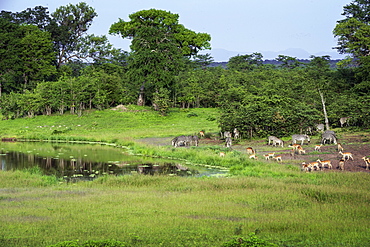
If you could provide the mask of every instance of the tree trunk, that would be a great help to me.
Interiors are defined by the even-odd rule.
[[[318,91],[320,95],[323,108],[323,111],[325,120],[326,130],[330,130],[328,117],[327,114],[326,110],[325,101],[323,94],[319,88]]]

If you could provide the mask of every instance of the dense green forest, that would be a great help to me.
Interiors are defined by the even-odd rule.
[[[332,35],[338,39],[338,52],[349,56],[333,67],[329,56],[312,57],[303,63],[297,58],[281,55],[276,58],[276,63],[266,63],[259,52],[231,57],[226,66],[208,66],[214,61],[209,54],[199,55],[200,50],[210,49],[211,35],[204,33],[197,33],[186,28],[178,22],[179,15],[161,10],[143,10],[129,15],[130,21],[119,20],[110,27],[109,34],[131,39],[131,52],[115,49],[106,37],[86,34],[97,14],[93,8],[84,3],[62,6],[50,14],[46,7],[38,6],[16,13],[2,11],[0,15],[0,110],[3,120],[41,115],[62,114],[74,114],[81,115],[88,109],[105,109],[122,104],[151,105],[159,114],[166,115],[171,107],[191,108],[208,107],[219,108],[222,116],[218,119],[221,130],[239,129],[244,137],[264,136],[268,134],[285,135],[306,129],[319,123],[324,123],[329,127],[338,127],[340,117],[350,117],[349,125],[361,128],[370,128],[370,58],[370,24],[369,5],[367,0],[357,0],[344,7],[343,20],[338,20]]]

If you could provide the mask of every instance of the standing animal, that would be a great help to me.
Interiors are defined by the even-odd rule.
[[[341,126],[342,128],[345,123],[346,123],[347,127],[349,125],[348,121],[349,122],[348,120],[352,117],[342,117],[339,119]]]
[[[277,146],[276,145],[283,147],[284,146],[284,142],[280,139],[276,139],[274,140],[273,141],[273,146]]]
[[[189,137],[188,139],[186,136],[182,135],[182,136],[175,137],[175,138],[171,140],[173,141],[171,141],[173,146],[175,147],[182,146],[187,146],[188,144]]]
[[[307,165],[304,161],[302,164],[301,170],[303,171],[310,172],[311,170],[311,168],[308,163]]]
[[[274,159],[278,162],[282,162],[282,157],[283,156],[279,155],[272,158]]]
[[[361,158],[365,161],[366,166],[366,170],[369,170],[370,162],[370,158],[366,158],[365,156]]]
[[[173,138],[171,142],[173,147],[185,146],[189,146],[193,143],[195,143],[196,146],[198,146],[199,140],[198,136],[187,136],[181,135],[183,136],[180,136]]]
[[[339,169],[343,171],[345,170],[345,160],[343,159],[342,158],[339,162]]]
[[[322,134],[322,137],[321,144],[326,144],[326,143],[330,144],[332,143],[337,144],[337,141],[336,136],[330,133],[325,132],[325,133]]]
[[[268,139],[268,145],[272,145],[271,144],[274,146],[278,145],[279,146],[283,147],[284,143],[283,141],[275,136],[269,136]]]
[[[321,164],[321,168],[322,170],[325,166],[326,164],[330,170],[331,168],[332,170],[332,165],[330,160],[326,160],[322,161],[319,159],[316,161],[319,162]]]
[[[203,131],[199,131],[199,134],[201,138],[204,137],[205,137],[205,132]]]
[[[219,153],[220,157],[225,157],[225,152],[221,152]]]
[[[314,150],[317,151],[321,151],[322,144],[318,145],[315,145],[315,146]]]
[[[308,164],[311,168],[311,170],[320,170],[319,163],[317,162],[311,162]]]
[[[295,153],[300,154],[305,153],[305,151],[300,144],[291,144],[293,145],[289,145],[289,147],[292,147],[291,155],[294,156],[294,154],[297,154]]]
[[[236,129],[238,128],[234,128],[233,132],[234,134],[234,138],[237,139],[240,137],[240,132]]]
[[[347,158],[349,161],[350,157],[353,161],[353,158],[352,153],[348,152],[344,152],[344,154],[342,151],[338,151],[340,152],[338,153],[342,155],[342,159],[346,160]]]
[[[297,147],[298,154],[304,154],[307,152],[300,146]]]
[[[230,137],[226,137],[225,142],[225,146],[229,148],[231,148],[232,144],[232,138]]]
[[[231,139],[232,135],[230,131],[225,131],[224,133],[224,137],[225,139],[229,137],[230,137]]]
[[[249,148],[246,148],[247,154],[255,154],[255,150],[251,147],[247,147]]]
[[[262,155],[264,156],[266,160],[269,160],[270,156],[267,154]]]
[[[336,133],[335,132],[330,130],[327,130],[323,133],[328,133],[334,135],[336,138]]]
[[[253,155],[252,153],[249,157],[250,159],[254,159],[257,160],[258,158],[255,153]]]
[[[323,125],[325,124],[317,124],[316,127],[316,131],[320,132],[324,131],[325,126]]]
[[[343,153],[344,149],[342,145],[341,144],[341,143],[337,143],[337,149],[338,151],[342,151]]]
[[[303,145],[303,144],[306,139],[309,144],[310,142],[310,137],[308,135],[302,134],[296,134],[292,135],[292,143],[295,144],[298,142],[296,141],[301,141],[301,145]]]
[[[268,145],[274,144],[273,143],[273,141],[277,139],[280,139],[275,136],[269,136],[268,139]]]
[[[191,142],[195,144],[195,146],[198,146],[199,144],[199,137],[196,135],[195,135],[191,137]]]
[[[274,158],[275,154],[275,152],[271,153],[266,154],[270,157],[268,158]]]

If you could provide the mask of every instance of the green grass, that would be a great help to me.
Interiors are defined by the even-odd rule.
[[[78,141],[80,140],[85,141],[89,140],[94,141],[110,142],[149,137],[169,137],[181,134],[189,135],[193,135],[197,133],[202,129],[208,132],[218,132],[218,122],[214,120],[217,115],[217,109],[200,108],[188,110],[172,109],[168,116],[162,116],[146,107],[129,106],[127,111],[122,112],[111,110],[86,112],[83,116],[79,117],[75,115],[66,114],[62,116],[37,116],[34,118],[28,118],[3,121],[0,127],[1,137],[11,137],[31,139],[59,140]]]
[[[202,129],[209,133],[218,133],[217,122],[206,120],[218,117],[216,109],[192,109],[188,111],[172,110],[169,116],[162,117],[147,109],[132,106],[128,112],[104,111],[87,113],[81,118],[71,115],[47,117],[42,115],[32,119],[20,119],[1,122],[0,131],[3,137],[29,138],[51,140],[69,140],[100,141],[129,146],[130,152],[145,155],[184,159],[194,164],[228,167],[234,176],[224,177],[200,177],[144,176],[138,175],[117,177],[108,175],[89,182],[65,183],[52,176],[42,176],[38,169],[19,171],[0,171],[0,246],[90,246],[87,241],[95,241],[103,246],[113,246],[121,242],[127,246],[239,246],[240,242],[270,243],[282,246],[370,246],[370,210],[368,206],[370,201],[370,186],[368,173],[331,172],[325,173],[303,173],[296,164],[256,161],[248,159],[238,151],[228,151],[226,157],[220,158],[217,153],[227,150],[219,146],[202,146],[198,148],[183,148],[175,149],[170,146],[159,147],[137,143],[136,139],[144,137],[168,137],[184,134],[193,134]]]
[[[56,182],[52,185],[46,186],[42,176],[28,172],[4,172],[0,172],[0,185],[2,193],[0,200],[0,246],[45,246],[67,240],[78,240],[82,241],[115,239],[134,246],[220,246],[236,235],[246,236],[252,232],[258,232],[258,237],[283,246],[365,246],[369,241],[369,187],[367,174],[333,173],[327,175],[317,174],[313,177],[289,178],[284,179],[248,177],[220,178],[192,178],[157,176],[144,176],[102,177],[92,182],[87,182],[70,185]]]

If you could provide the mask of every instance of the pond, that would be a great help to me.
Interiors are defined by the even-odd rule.
[[[126,149],[97,144],[85,144],[46,142],[0,142],[0,156],[1,170],[15,170],[30,169],[37,167],[41,170],[44,175],[54,175],[67,181],[86,180],[92,180],[97,177],[103,175],[119,175],[148,174],[152,175],[157,174],[184,176],[222,176],[227,174],[227,170],[213,167],[199,166],[193,166],[184,161],[169,159],[154,158],[128,154]]]

